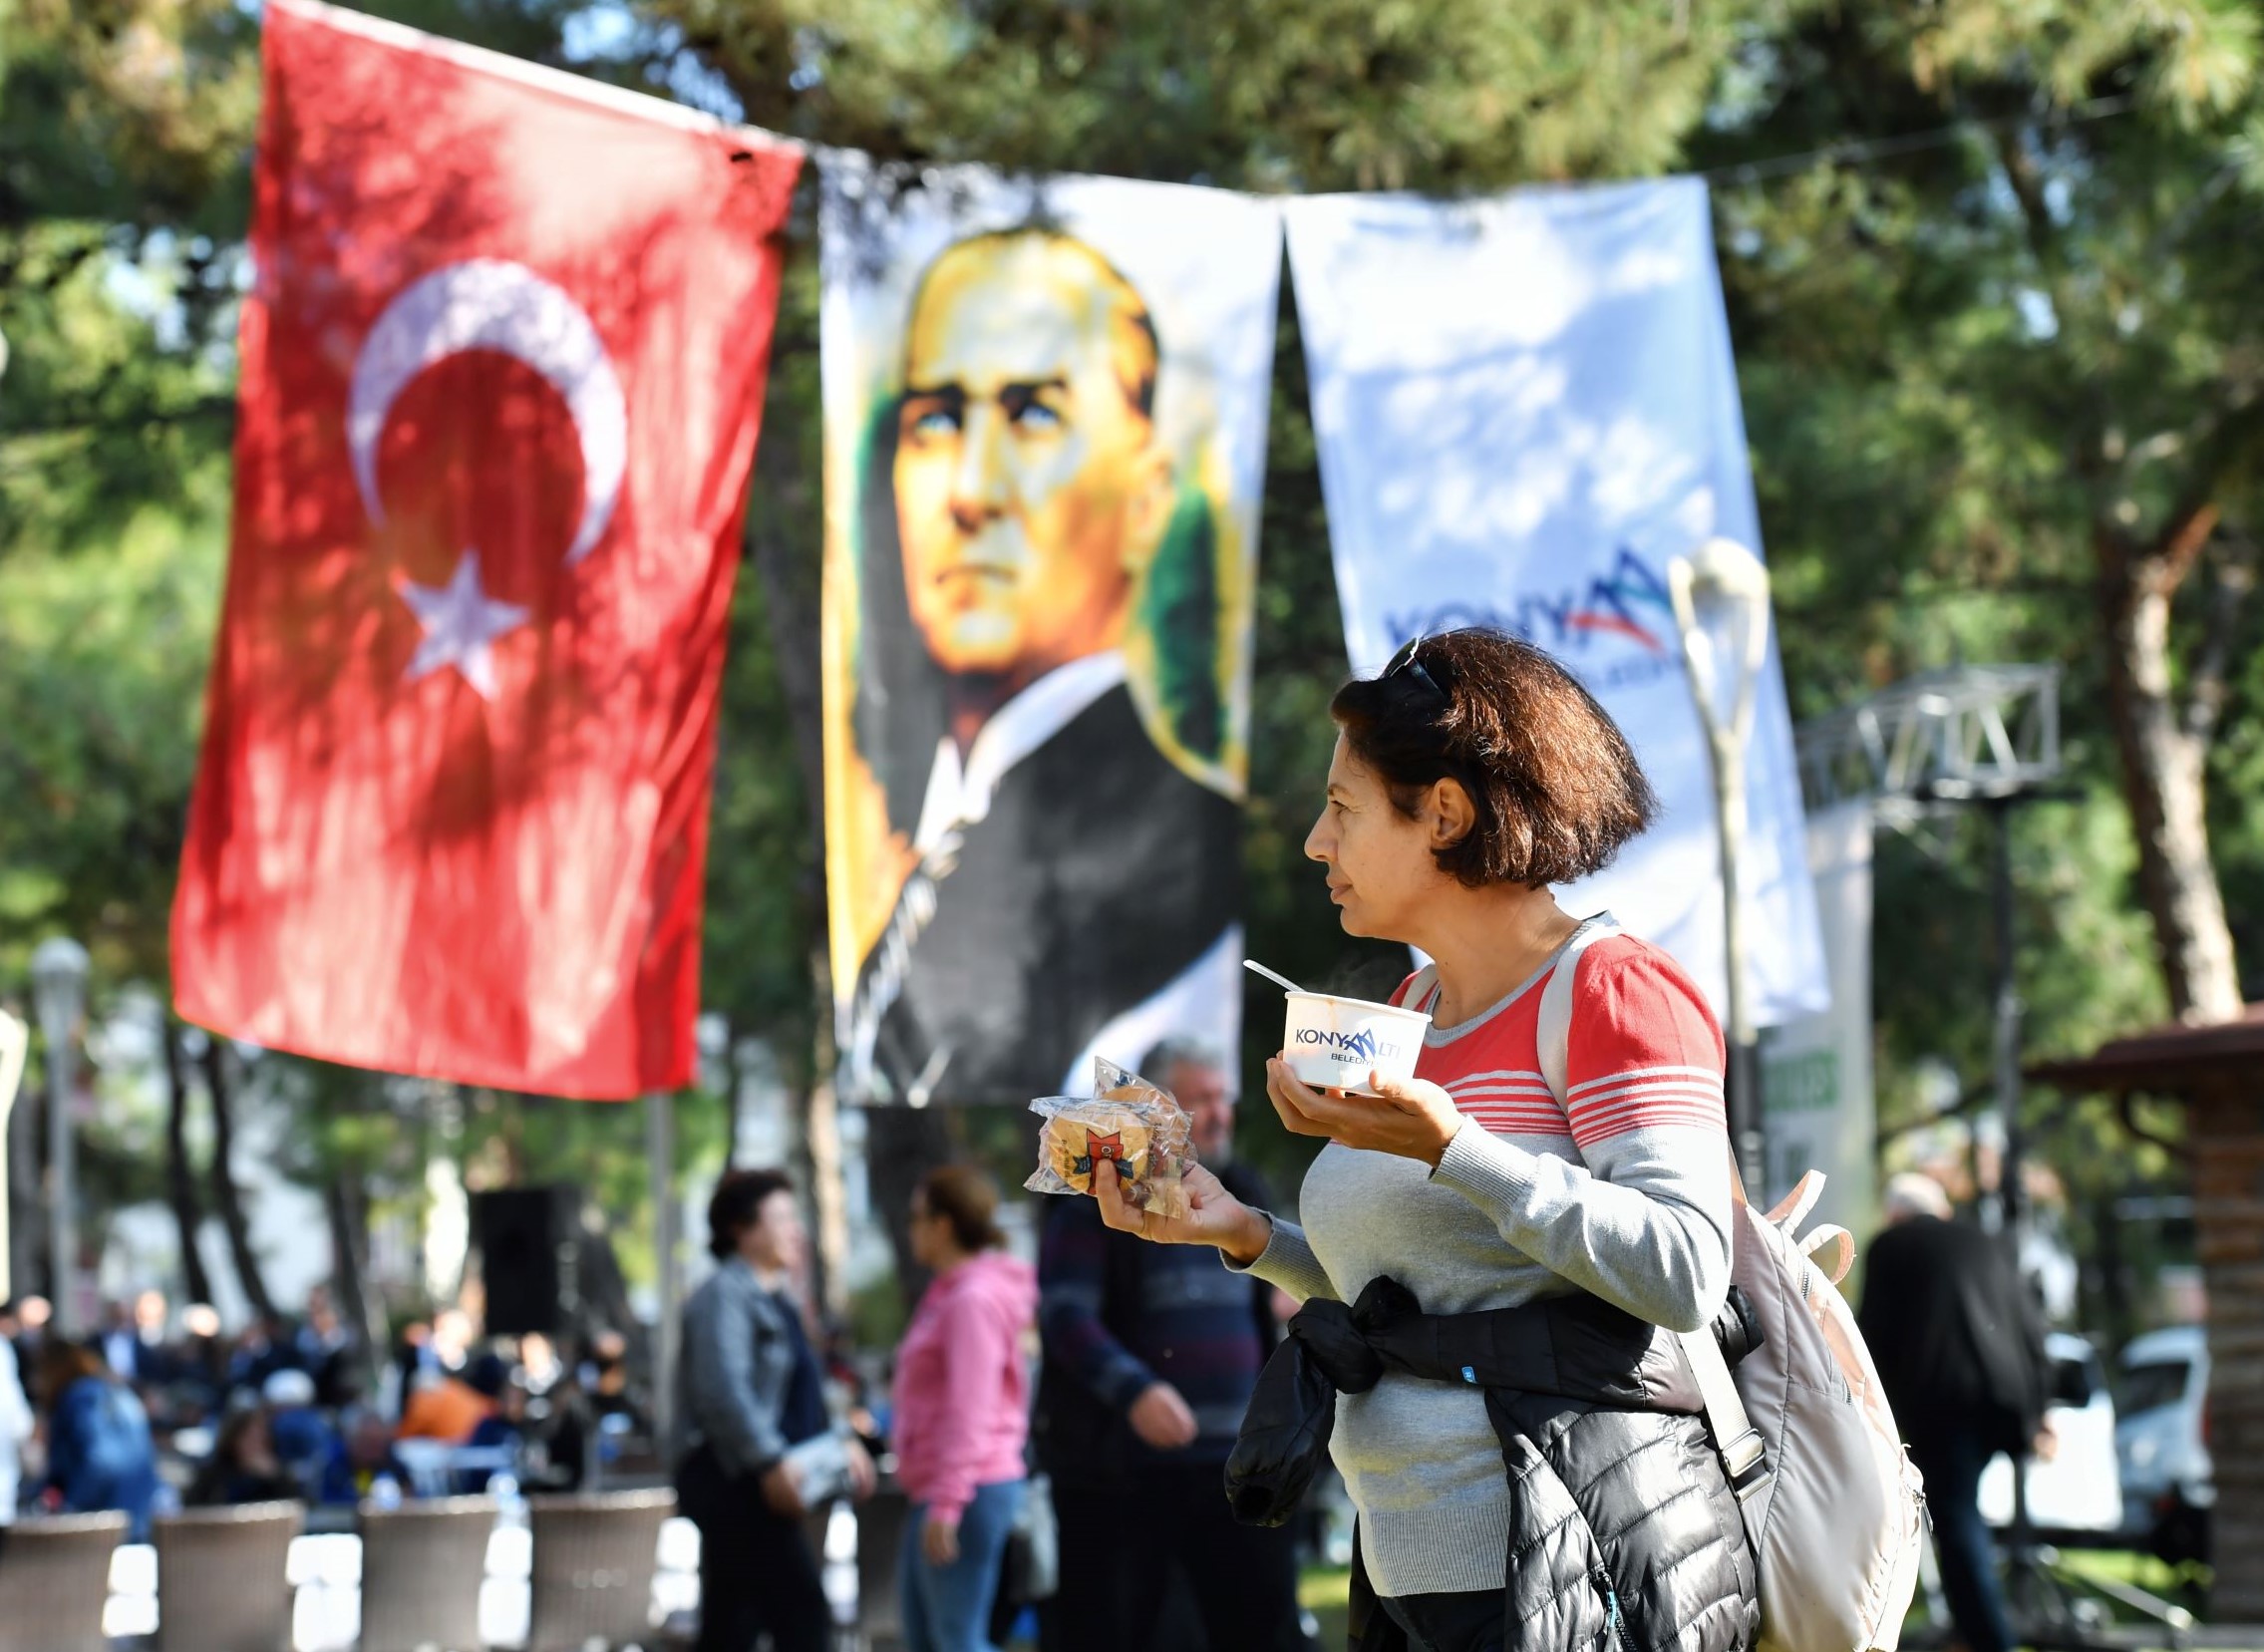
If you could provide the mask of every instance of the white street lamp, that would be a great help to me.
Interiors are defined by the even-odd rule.
[[[1667,574],[1692,691],[1706,735],[1717,802],[1728,982],[1730,1067],[1728,1093],[1730,1122],[1741,1173],[1756,1197],[1764,1193],[1766,1174],[1756,1029],[1752,1011],[1740,886],[1740,860],[1747,829],[1746,750],[1769,639],[1770,579],[1766,566],[1752,550],[1732,540],[1714,536],[1690,556],[1673,560]]]
[[[45,1046],[49,1097],[50,1181],[48,1190],[50,1286],[56,1332],[67,1337],[78,1334],[77,1295],[72,1274],[76,1256],[75,1187],[75,1146],[69,1113],[74,1077],[77,1035],[84,1012],[91,965],[86,948],[68,937],[54,935],[35,948],[30,964],[34,1003]]]
[[[13,1276],[14,1238],[10,1225],[10,1195],[16,1183],[16,1168],[7,1162],[12,1143],[13,1112],[29,1047],[29,1030],[24,1022],[0,1009],[0,1301],[17,1294]]]

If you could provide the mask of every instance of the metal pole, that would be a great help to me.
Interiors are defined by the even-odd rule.
[[[1747,821],[1743,744],[1735,728],[1708,729],[1717,794],[1729,1016],[1727,1029],[1729,1121],[1741,1175],[1751,1196],[1767,1201],[1766,1151],[1757,1042],[1747,965],[1746,923],[1741,898],[1741,859]]]
[[[2014,923],[2014,891],[2010,837],[2016,797],[1990,800],[1987,811],[1993,827],[1991,893],[1993,941],[1995,1090],[2003,1138],[1995,1211],[2001,1240],[2011,1248],[2017,1274],[2025,1206],[2021,1184],[2023,1148],[2019,1116],[2021,1085],[2020,1058],[2022,1005],[2017,988]],[[2034,1541],[2027,1483],[2030,1454],[2025,1442],[2013,1454],[2013,1516],[2009,1536],[2016,1551]]]
[[[74,1275],[77,1256],[75,1147],[69,1108],[75,1080],[76,1040],[86,1007],[90,962],[85,948],[69,937],[51,936],[34,949],[30,962],[34,998],[44,1040],[49,1099],[48,1210],[49,1222],[49,1284],[55,1333],[69,1338],[81,1330]]]
[[[1705,736],[1716,791],[1728,1003],[1726,1101],[1734,1155],[1749,1195],[1767,1193],[1765,1139],[1756,1026],[1750,996],[1746,926],[1740,893],[1741,856],[1747,826],[1745,751],[1762,673],[1768,659],[1768,572],[1750,548],[1717,536],[1669,565],[1668,578],[1690,688]],[[1705,604],[1716,616],[1732,620],[1727,635],[1715,638],[1701,623],[1701,590]],[[1734,690],[1728,709],[1718,702],[1722,689]],[[1716,677],[1725,670],[1736,674],[1723,681]]]
[[[75,1272],[77,1256],[75,1140],[70,1117],[70,1098],[74,1087],[76,1048],[72,1028],[47,1041],[49,1159],[49,1256],[53,1327],[58,1335],[68,1339],[79,1334]]]
[[[675,1137],[672,1093],[652,1092],[645,1099],[650,1187],[654,1208],[654,1239],[658,1312],[651,1343],[653,1378],[652,1407],[656,1450],[665,1469],[674,1464],[676,1437],[676,1385],[680,1307],[677,1220],[673,1167]]]
[[[2022,1017],[2025,1008],[2018,994],[2014,930],[2014,886],[2011,858],[2012,800],[1993,801],[1989,809],[1994,831],[1992,847],[1992,913],[1994,937],[1995,1080],[1996,1102],[2004,1137],[1996,1209],[2001,1227],[2014,1235],[2016,1246],[2025,1212],[2025,1191],[2022,1185],[2024,1143],[2020,1118]]]

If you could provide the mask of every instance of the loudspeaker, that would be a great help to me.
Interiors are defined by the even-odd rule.
[[[485,1329],[489,1335],[541,1334],[554,1337],[572,1332],[580,1313],[579,1262],[581,1196],[578,1188],[560,1185],[492,1189],[471,1195],[472,1236],[481,1253],[485,1297]]]

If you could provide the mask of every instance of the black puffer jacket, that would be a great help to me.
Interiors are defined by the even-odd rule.
[[[1734,1493],[1710,1438],[1697,1385],[1673,1336],[1591,1296],[1573,1296],[1482,1314],[1427,1316],[1403,1285],[1380,1277],[1351,1306],[1315,1299],[1300,1311],[1260,1380],[1227,1472],[1227,1489],[1238,1516],[1249,1523],[1276,1524],[1294,1512],[1327,1451],[1338,1392],[1365,1393],[1387,1371],[1480,1386],[1502,1448],[1511,1494],[1502,1644],[1507,1652],[1739,1652],[1752,1645],[1759,1623],[1755,1564]],[[1405,1652],[1407,1640],[1370,1591],[1355,1559],[1351,1652]],[[1733,1365],[1759,1339],[1750,1317],[1734,1296],[1715,1329]]]

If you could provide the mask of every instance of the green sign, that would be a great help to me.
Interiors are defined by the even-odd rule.
[[[1781,1055],[1765,1061],[1763,1078],[1764,1108],[1767,1115],[1828,1112],[1838,1107],[1841,1091],[1838,1052],[1826,1049]]]

